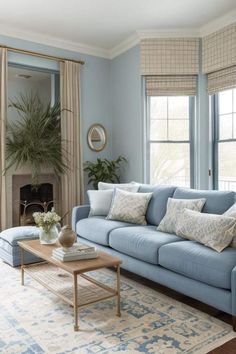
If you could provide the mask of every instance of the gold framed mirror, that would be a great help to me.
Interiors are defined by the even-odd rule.
[[[94,151],[101,151],[106,147],[107,143],[107,133],[105,128],[100,124],[96,123],[91,126],[90,127],[87,134],[87,140],[89,148]]]

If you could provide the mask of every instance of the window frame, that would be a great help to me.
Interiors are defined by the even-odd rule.
[[[145,169],[146,182],[150,184],[150,158],[151,144],[159,143],[178,144],[189,144],[190,172],[190,188],[194,188],[195,184],[194,169],[194,128],[195,124],[196,106],[196,96],[189,96],[189,140],[156,140],[150,139],[150,128],[151,124],[150,113],[150,105],[151,98],[156,96],[146,96],[146,124],[145,135],[146,157],[144,165]],[[171,97],[170,95],[165,97]]]
[[[236,142],[236,138],[228,139],[220,139],[220,124],[219,103],[219,93],[217,93],[211,96],[212,118],[212,138],[213,136],[212,143],[213,147],[212,152],[212,169],[213,185],[213,189],[215,190],[219,190],[219,144],[222,143],[232,142]],[[235,114],[236,112],[232,111],[232,114]]]

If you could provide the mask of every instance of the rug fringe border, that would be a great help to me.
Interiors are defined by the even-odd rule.
[[[219,339],[215,341],[215,342],[208,345],[203,349],[197,350],[199,351],[194,352],[194,354],[206,354],[211,351],[221,346],[232,339],[236,338],[236,332],[232,332],[222,338]]]

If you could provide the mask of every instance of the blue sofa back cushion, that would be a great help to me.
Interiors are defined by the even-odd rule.
[[[218,214],[222,214],[228,209],[235,203],[235,199],[236,193],[232,191],[227,191],[205,190],[200,190],[180,188],[176,188],[175,192],[174,193],[173,198],[178,199],[191,199],[206,198],[206,202],[202,210],[202,212],[207,213]]]
[[[166,208],[167,202],[169,197],[173,197],[174,191],[175,193],[176,187],[174,186],[170,186],[164,185],[154,186],[142,184],[140,187],[138,192],[143,193],[148,193],[152,192],[153,194],[148,206],[148,208],[146,214],[146,219],[148,224],[153,225],[159,225],[160,222],[164,216],[166,212]]]

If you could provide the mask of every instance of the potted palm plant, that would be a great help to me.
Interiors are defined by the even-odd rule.
[[[7,169],[14,165],[17,167],[29,166],[32,176],[32,185],[37,185],[39,176],[43,168],[52,168],[56,175],[60,175],[66,171],[67,165],[63,155],[61,136],[61,131],[60,116],[62,112],[59,101],[52,106],[49,101],[45,106],[37,94],[32,93],[28,95],[20,95],[19,98],[10,101],[9,107],[14,108],[17,112],[19,118],[7,126],[6,147],[6,153]]]

